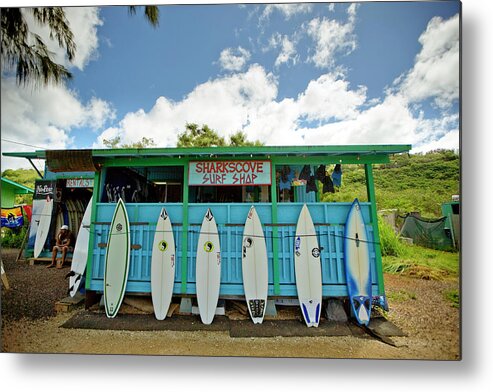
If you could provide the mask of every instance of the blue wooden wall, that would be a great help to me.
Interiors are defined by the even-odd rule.
[[[200,228],[205,213],[210,206],[215,217],[219,230],[222,261],[220,296],[243,296],[241,246],[244,223],[251,204],[215,204],[189,204],[189,224],[186,228],[188,244],[187,261],[187,285],[186,294],[195,294],[195,264],[196,250]],[[130,203],[126,204],[131,226],[131,234],[132,244],[142,246],[131,251],[131,258],[127,292],[150,293],[150,278],[152,247],[157,218],[162,207],[165,206],[172,222],[176,248],[175,294],[181,294],[182,256],[181,251],[183,208],[182,203],[147,203],[143,204]],[[318,235],[319,244],[322,248],[321,257],[323,292],[323,297],[336,297],[347,296],[343,254],[344,223],[352,203],[307,203]],[[278,203],[278,229],[277,238],[273,238],[272,208],[270,203],[255,203],[255,207],[263,224],[267,247],[269,274],[269,295],[273,295],[273,241],[278,240],[280,296],[297,296],[294,266],[294,240],[296,225],[303,203]],[[110,224],[116,204],[106,203],[97,203],[97,215],[94,230],[93,261],[90,290],[103,291],[104,264]],[[372,278],[374,295],[379,295],[376,275],[374,245],[370,244]],[[365,221],[370,223],[370,203],[361,203]],[[373,242],[373,230],[371,225],[367,224],[369,239]]]

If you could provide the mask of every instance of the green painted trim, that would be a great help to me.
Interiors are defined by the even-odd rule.
[[[280,165],[284,164],[303,165],[307,164],[311,165],[330,164],[368,164],[366,163],[382,164],[390,162],[389,156],[385,154],[381,154],[377,155],[341,155],[309,156],[273,156],[270,158],[273,163]]]
[[[278,243],[279,239],[277,223],[278,223],[277,198],[276,173],[276,168],[275,164],[272,164],[271,171],[271,198],[272,220],[273,227],[272,228],[272,234],[273,264],[273,275],[274,291],[274,295],[280,295],[280,285],[279,266]]]
[[[182,233],[182,237],[181,252],[182,256],[181,263],[181,290],[182,294],[186,294],[187,288],[188,263],[188,259],[187,255],[188,251],[188,214],[189,192],[188,182],[189,174],[189,168],[188,161],[184,163],[182,159],[181,164],[185,163],[183,167],[184,168],[183,185],[183,212]]]
[[[95,172],[94,177],[94,183],[92,200],[91,215],[90,232],[88,248],[88,258],[86,266],[86,277],[85,286],[86,290],[90,290],[91,280],[92,276],[93,254],[93,250],[95,238],[95,227],[94,222],[96,222],[97,214],[97,203],[99,199],[101,172]]]
[[[120,156],[130,155],[133,156],[162,156],[171,157],[180,155],[189,157],[193,155],[198,156],[209,156],[212,158],[222,155],[233,155],[237,154],[245,157],[251,155],[266,155],[289,154],[298,156],[303,153],[311,155],[318,154],[368,154],[372,155],[379,154],[393,154],[398,153],[407,152],[413,147],[410,145],[342,145],[334,146],[320,145],[318,146],[246,146],[234,147],[230,146],[220,147],[203,147],[169,148],[122,149],[97,149],[93,150],[93,157]]]
[[[14,193],[17,194],[33,194],[34,190],[23,185],[3,177],[1,177],[1,182],[6,183],[2,185],[2,189],[3,189],[5,185],[8,185],[15,189]]]
[[[336,164],[342,159],[344,163],[367,163],[363,161],[347,161],[353,156],[368,159],[368,162],[380,163],[378,156],[391,154],[406,153],[411,150],[412,145],[356,145],[326,146],[321,145],[317,146],[251,146],[233,147],[173,148],[115,149],[92,149],[93,158],[96,164],[101,159],[107,163],[107,159],[123,158],[126,162],[121,165],[127,165],[131,164],[137,166],[155,165],[156,163],[148,164],[147,159],[155,159],[159,162],[167,161],[173,158],[185,157],[196,159],[204,159],[208,157],[216,160],[218,156],[228,156],[232,159],[245,159],[262,156],[268,159],[275,156],[293,157],[298,162],[308,157],[314,158],[321,163],[328,162],[328,158]],[[18,157],[29,159],[46,159],[46,150],[38,150],[34,152],[4,152],[3,156]],[[144,158],[145,162],[134,162]]]
[[[99,159],[95,162],[102,164],[106,167],[138,167],[161,166],[181,166],[187,162],[187,158],[169,157],[146,157],[143,156],[139,157],[108,157],[103,160]]]
[[[370,210],[371,222],[373,229],[374,240],[375,248],[375,257],[377,277],[378,287],[380,296],[385,296],[384,278],[383,275],[382,258],[379,233],[377,213],[376,199],[374,185],[373,172],[372,165],[368,164],[365,167],[365,173],[367,188],[367,192],[368,200],[370,203]]]

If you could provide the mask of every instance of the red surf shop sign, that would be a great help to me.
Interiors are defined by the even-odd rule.
[[[249,161],[192,161],[189,165],[189,186],[210,186],[233,185],[240,186],[267,185],[271,185],[271,165],[270,161],[260,161],[253,160]]]

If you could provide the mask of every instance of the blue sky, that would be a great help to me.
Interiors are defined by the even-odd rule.
[[[75,35],[78,49],[75,62],[70,64],[55,45],[50,46],[57,58],[73,72],[74,78],[66,85],[37,91],[16,86],[11,75],[2,72],[2,151],[29,151],[38,148],[102,148],[102,140],[119,136],[127,144],[150,136],[158,146],[174,146],[178,133],[183,131],[187,122],[206,124],[225,137],[241,129],[251,139],[258,139],[269,145],[330,144],[371,144],[410,143],[415,153],[437,148],[459,149],[459,2],[453,1],[395,2],[181,5],[160,6],[160,26],[154,29],[144,20],[141,8],[131,17],[126,6],[67,7],[67,16]],[[1,157],[3,166],[18,166],[26,163]],[[48,33],[31,24],[33,30],[46,37]]]

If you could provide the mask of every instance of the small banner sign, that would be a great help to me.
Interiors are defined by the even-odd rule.
[[[37,200],[50,198],[54,198],[55,191],[56,181],[42,180],[36,180],[35,185],[35,192],[33,198],[33,199]]]
[[[94,184],[94,180],[92,179],[83,179],[80,178],[76,179],[67,179],[66,182],[66,187],[69,188],[93,188]]]
[[[23,227],[24,221],[21,207],[17,207],[8,209],[1,208],[1,227],[14,228]]]
[[[192,161],[189,165],[189,186],[222,186],[227,185],[240,186],[271,185],[271,161],[260,161],[252,160],[250,161]]]

